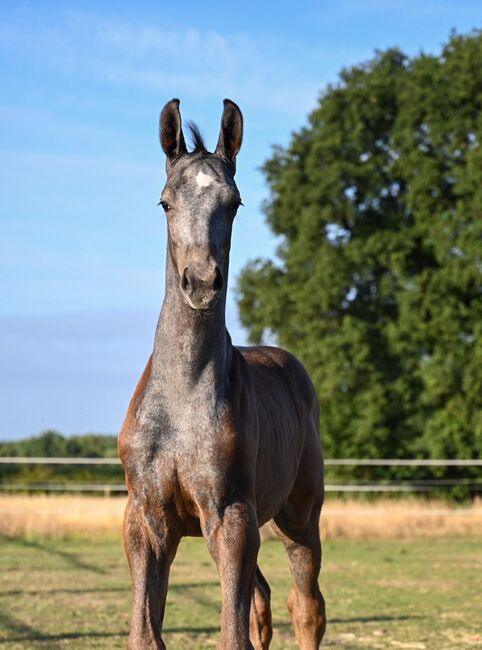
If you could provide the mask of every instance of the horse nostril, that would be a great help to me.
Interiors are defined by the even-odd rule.
[[[213,303],[219,296],[224,285],[223,276],[221,271],[218,266],[212,267],[208,269],[202,269],[204,272],[204,276],[199,272],[195,264],[194,266],[184,268],[179,283],[180,289],[188,298],[190,304],[199,305],[199,308],[206,308]]]
[[[222,290],[223,286],[223,279],[222,274],[219,268],[219,267],[216,266],[215,271],[215,276],[213,284],[213,290],[218,292]]]
[[[183,291],[188,291],[189,288],[191,284],[188,274],[188,270],[186,266],[183,272],[181,280],[181,287]]]

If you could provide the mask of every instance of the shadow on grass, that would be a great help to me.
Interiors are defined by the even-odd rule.
[[[163,634],[167,633],[174,634],[183,633],[202,634],[200,633],[214,634],[219,633],[221,628],[218,626],[207,626],[205,627],[179,627],[163,628]]]
[[[12,621],[9,616],[8,626],[10,630],[15,635],[7,638],[0,639],[0,645],[17,642],[61,642],[67,640],[90,638],[95,639],[112,638],[123,637],[127,638],[128,634],[128,630],[116,632],[99,632],[95,631],[87,632],[70,632],[55,634],[46,634],[38,631],[29,626]],[[172,627],[164,628],[163,634],[217,634],[221,631],[219,626],[192,627]],[[0,615],[0,620],[5,618]],[[50,644],[49,649],[54,648]],[[6,621],[2,620],[3,624]]]
[[[37,540],[21,538],[10,539],[2,536],[2,539],[6,539],[22,546],[33,549],[42,551],[52,555],[56,555],[64,560],[73,567],[77,569],[103,574],[107,573],[105,569],[96,565],[90,564],[81,560],[75,555],[72,553],[54,548],[51,545],[42,543]]]
[[[328,618],[327,622],[328,626],[340,624],[355,623],[387,623],[399,621],[408,621],[426,618],[426,616],[420,616],[416,615],[412,616],[405,616],[358,616],[351,618]],[[280,632],[292,629],[292,624],[288,621],[280,621],[276,622],[273,622],[273,630],[279,630]]]
[[[33,627],[21,622],[4,612],[0,610],[0,626],[10,633],[14,635],[14,636],[8,638],[0,639],[0,644],[5,644],[18,641],[35,641],[42,638],[42,633]],[[51,645],[49,650],[56,650],[57,645]]]
[[[220,585],[219,581],[210,581],[206,582],[187,583],[169,584],[169,591],[181,591],[189,589],[203,588],[208,587],[219,587]]]
[[[16,634],[35,636],[41,633],[32,627],[17,620],[6,613],[0,610],[0,626],[7,630],[9,632]]]
[[[54,634],[47,634],[29,625],[22,623],[4,612],[0,611],[0,628],[12,635],[6,638],[0,639],[0,645],[6,645],[10,643],[48,643],[49,650],[56,650],[61,647],[62,642],[67,640],[127,637],[129,631],[111,632],[92,631],[88,632],[69,632]],[[13,590],[0,592],[0,597],[34,596],[38,595],[47,596],[54,594],[74,594],[130,592],[130,585],[123,586],[100,588],[65,588],[46,590]],[[199,590],[219,586],[218,581],[173,584],[169,587],[171,592],[183,593],[183,597],[187,596],[200,605],[209,609],[218,609],[218,603],[213,601],[203,593],[195,593]],[[185,626],[163,628],[165,634],[217,634],[221,631],[219,626],[201,626],[197,627]],[[45,547],[37,542],[22,540],[23,545],[49,552],[53,552],[63,557],[67,554],[69,560],[78,568],[98,571],[97,567],[87,566],[69,554]]]
[[[46,590],[42,589],[36,590],[20,590],[0,591],[0,598],[4,597],[23,596],[35,596],[40,595],[45,596],[57,594],[75,594],[104,593],[131,592],[131,586],[126,584],[125,586],[98,588],[63,588]],[[169,592],[181,592],[187,590],[219,586],[219,582],[213,581],[202,583],[192,583],[174,584],[169,586]]]
[[[0,645],[4,645],[16,642],[49,642],[48,650],[55,650],[60,647],[59,642],[70,639],[120,637],[127,637],[128,631],[113,633],[91,631],[93,632],[80,632],[53,634],[46,634],[39,630],[16,619],[5,612],[0,610],[0,627],[12,636],[0,639]]]
[[[417,615],[398,615],[394,616],[388,615],[377,615],[369,617],[338,618],[328,619],[328,624],[351,623],[360,623],[383,622],[406,621],[413,620],[417,620],[426,618],[425,616]]]
[[[197,583],[190,585],[187,584],[173,585],[169,587],[168,596],[168,607],[169,605],[169,593],[182,592],[178,595],[184,599],[192,602],[206,610],[216,611],[220,611],[220,604],[215,594],[205,593],[204,588],[207,587],[219,586],[219,582],[208,582],[206,583]],[[200,592],[198,590],[198,588],[204,589]]]
[[[55,634],[44,634],[40,633],[11,637],[4,639],[0,639],[0,645],[17,642],[59,642],[67,640],[90,638],[95,639],[125,637],[127,640],[128,631],[116,632],[94,632],[78,632]],[[220,627],[207,627],[189,627],[167,628],[163,629],[163,634],[216,634],[220,632]],[[53,647],[50,645],[49,650]]]
[[[4,597],[25,596],[48,596],[56,594],[73,594],[78,595],[92,593],[107,593],[126,592],[130,592],[131,588],[127,585],[122,587],[91,588],[81,589],[83,588],[75,588],[77,589],[68,588],[45,590],[22,590],[0,591],[0,598]]]
[[[72,639],[93,638],[106,638],[123,637],[127,638],[129,632],[125,631],[126,632],[116,632],[112,633],[104,632],[78,632],[59,634],[52,634],[50,635],[41,633],[30,636],[11,637],[6,639],[0,639],[0,645],[4,645],[9,643],[26,641],[33,642],[59,642]],[[53,649],[53,646],[49,645],[49,650]]]
[[[16,636],[4,639],[0,639],[0,645],[4,645],[9,643],[27,641],[34,642],[42,642],[46,641],[53,642],[60,642],[66,640],[89,638],[101,638],[127,637],[129,631],[111,632],[73,632],[57,634],[44,634],[27,625],[16,621],[3,613],[0,613],[0,623]],[[405,616],[376,616],[370,617],[336,618],[329,621],[332,623],[361,623],[380,622],[399,621],[426,618],[422,616]],[[220,626],[190,627],[184,626],[182,627],[170,627],[164,628],[163,633],[168,634],[220,634]],[[287,622],[273,624],[273,629],[278,630],[290,628],[291,624]]]
[[[378,616],[364,617],[340,618],[328,618],[327,621],[328,626],[335,624],[365,623],[384,622],[389,622],[404,621],[417,620],[426,618],[425,616],[417,615],[399,615],[395,616],[385,615],[376,615]],[[273,629],[278,630],[283,630],[291,628],[292,626],[291,622],[273,622]]]

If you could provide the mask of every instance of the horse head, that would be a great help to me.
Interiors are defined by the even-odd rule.
[[[168,230],[168,251],[177,276],[179,290],[187,304],[194,310],[212,310],[226,289],[232,226],[241,198],[235,182],[236,156],[240,149],[242,141],[243,121],[241,111],[234,102],[225,98],[219,138],[214,154],[208,151],[197,127],[193,124],[189,125],[194,143],[193,151],[188,151],[184,138],[178,99],[173,99],[165,105],[160,116],[160,142],[166,157],[167,180],[161,195],[160,203],[166,213]]]

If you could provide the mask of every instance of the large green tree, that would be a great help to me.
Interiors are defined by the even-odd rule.
[[[394,457],[471,457],[481,452],[482,426],[482,32],[474,32],[467,36],[453,35],[439,56],[420,55],[411,59],[396,49],[379,52],[369,63],[341,71],[339,82],[323,93],[306,126],[294,134],[287,148],[276,147],[263,169],[271,192],[264,209],[270,229],[281,239],[275,260],[253,260],[242,272],[238,285],[240,315],[254,343],[270,337],[299,356],[311,372],[321,403],[321,427],[326,453],[331,456]]]

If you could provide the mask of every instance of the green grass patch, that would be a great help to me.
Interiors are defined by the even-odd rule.
[[[480,620],[480,594],[482,590],[482,562],[480,538],[446,538],[420,541],[327,541],[324,546],[324,568],[321,582],[328,609],[328,627],[324,645],[337,650],[392,648],[450,650],[481,647]],[[121,540],[109,538],[35,539],[3,539],[0,557],[0,646],[10,649],[125,648],[129,623],[130,585]],[[165,642],[172,649],[196,649],[215,646],[219,631],[220,592],[216,570],[202,540],[186,539],[182,543],[172,570],[165,625]],[[262,546],[260,564],[272,588],[272,606],[275,631],[271,648],[285,650],[297,647],[291,629],[286,604],[290,581],[284,550],[278,542],[270,541]]]

